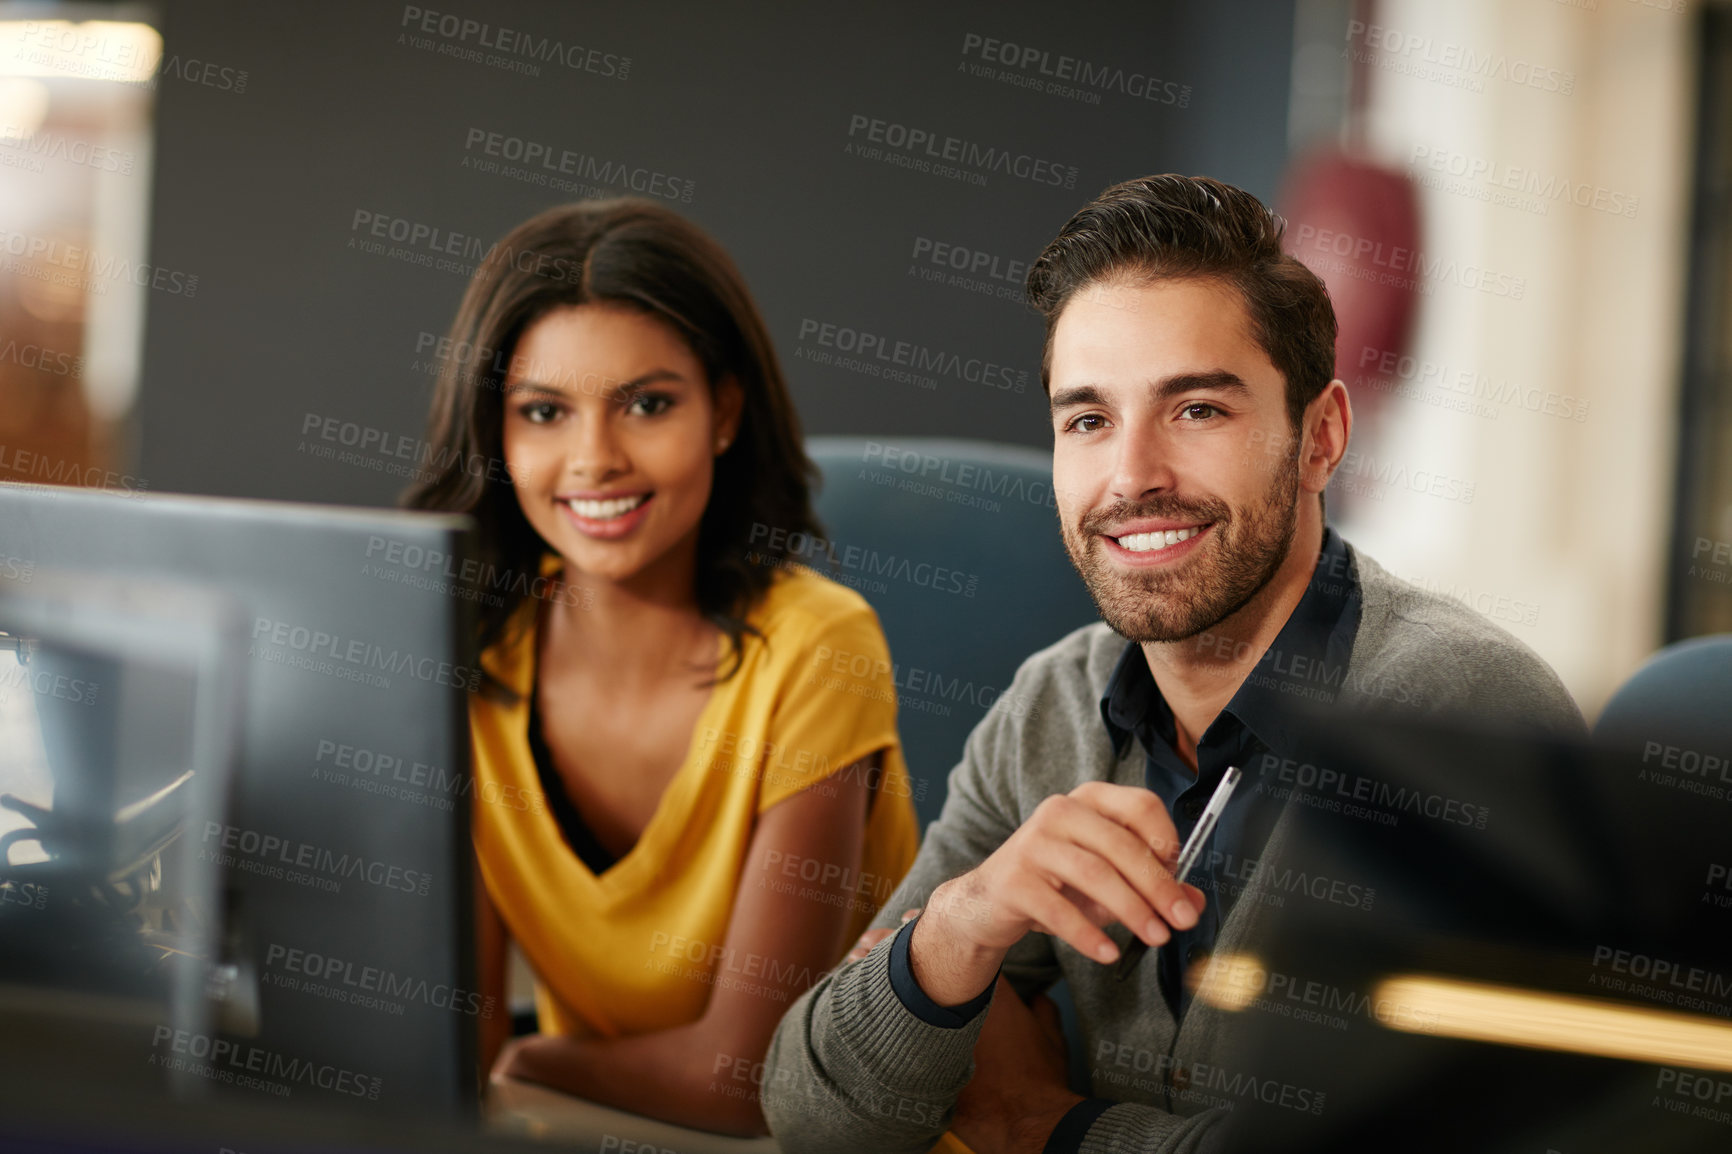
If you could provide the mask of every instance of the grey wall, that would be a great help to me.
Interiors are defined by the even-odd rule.
[[[1284,162],[1292,0],[1046,4],[635,4],[431,3],[421,6],[519,32],[594,51],[561,63],[403,25],[413,6],[379,3],[228,4],[219,0],[166,0],[167,53],[214,64],[207,81],[160,87],[151,263],[199,277],[194,296],[151,292],[135,469],[155,489],[367,504],[392,503],[403,485],[401,459],[369,447],[348,463],[312,450],[344,448],[302,431],[312,419],[390,439],[421,434],[432,381],[418,343],[447,329],[466,277],[361,249],[358,211],[459,235],[460,266],[526,216],[577,194],[464,166],[491,158],[465,144],[478,129],[673,178],[674,204],[720,238],[743,267],[778,344],[808,433],[935,434],[1050,445],[1038,377],[1040,322],[1019,303],[1020,270],[1074,210],[1108,183],[1155,171],[1209,173],[1271,199]],[[858,115],[1057,165],[1061,186],[988,169],[978,184],[850,153],[867,135],[849,129]],[[928,388],[813,360],[812,325],[826,323],[1026,376],[1021,393],[940,371]],[[987,254],[981,293],[914,255],[921,238]],[[1042,58],[981,78],[970,34],[1033,48]],[[1084,61],[1105,80],[1070,82],[1083,99],[1006,82],[1000,72],[1045,85],[1064,56]],[[536,67],[539,75],[453,55],[465,49]],[[609,195],[631,191],[616,179],[576,180]],[[433,259],[431,243],[385,244]],[[1153,79],[1156,100],[1131,96]]]

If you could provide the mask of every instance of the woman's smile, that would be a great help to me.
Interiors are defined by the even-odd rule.
[[[654,495],[654,491],[601,496],[562,495],[554,499],[561,506],[572,525],[588,537],[599,540],[616,540],[629,535],[640,526],[648,515]]]

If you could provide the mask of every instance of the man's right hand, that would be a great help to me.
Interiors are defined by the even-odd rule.
[[[1009,949],[1030,931],[1049,933],[1104,964],[1116,961],[1119,950],[1101,928],[1119,921],[1150,946],[1164,945],[1173,929],[1191,929],[1205,901],[1200,889],[1175,883],[1170,872],[1181,846],[1175,828],[1159,797],[1145,788],[1090,781],[1066,794],[1048,797],[1000,847],[974,869],[935,888],[910,940],[910,963],[919,986],[939,1005],[960,1005],[979,995],[992,981]]]

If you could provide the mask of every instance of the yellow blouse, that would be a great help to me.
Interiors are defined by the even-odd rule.
[[[481,655],[485,668],[518,695],[513,703],[473,694],[470,707],[474,761],[473,837],[486,890],[538,976],[539,1023],[544,1033],[613,1037],[670,1028],[698,1020],[716,983],[755,981],[758,958],[734,958],[723,948],[757,815],[878,751],[884,774],[869,815],[859,876],[840,879],[853,895],[847,942],[852,943],[910,866],[918,844],[918,825],[895,724],[896,698],[887,646],[873,610],[857,593],[802,567],[779,573],[748,619],[761,634],[744,636],[739,670],[715,686],[694,727],[687,753],[633,849],[598,876],[571,850],[544,799],[527,733],[536,658],[534,602],[526,602],[501,641]],[[812,883],[793,872],[789,884]]]

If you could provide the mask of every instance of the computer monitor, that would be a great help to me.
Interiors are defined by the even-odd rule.
[[[498,594],[464,579],[466,519],[449,516],[0,484],[0,563],[42,588],[73,580],[167,584],[214,594],[235,607],[245,639],[234,692],[243,705],[225,813],[203,815],[179,839],[194,860],[220,872],[223,944],[210,961],[211,1022],[202,1031],[171,1015],[153,1023],[136,1062],[191,1073],[210,1092],[308,1106],[467,1119],[474,1113],[477,1018],[505,1009],[483,1005],[474,978],[468,813],[472,795],[466,710],[481,675],[468,653],[471,599]],[[87,733],[61,760],[114,760],[122,729],[111,740]],[[157,730],[175,731],[174,710],[164,709]]]

